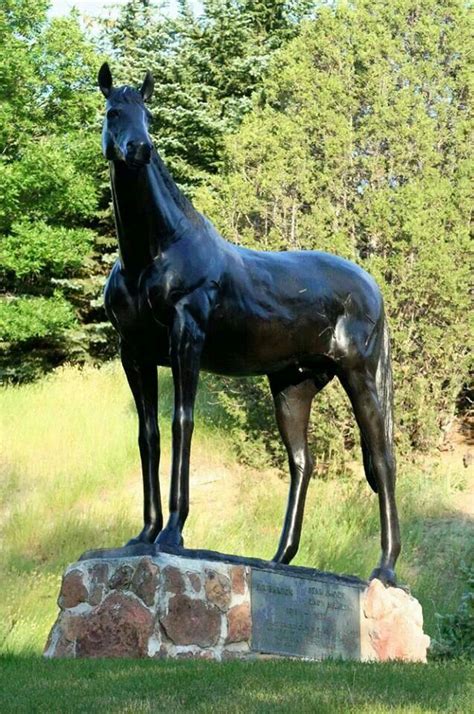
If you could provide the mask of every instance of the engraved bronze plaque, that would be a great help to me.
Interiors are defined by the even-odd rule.
[[[251,647],[253,651],[317,659],[329,657],[360,660],[360,611],[359,601],[361,589],[357,585],[347,584],[336,579],[309,579],[256,569],[252,569],[251,583],[252,637]]]

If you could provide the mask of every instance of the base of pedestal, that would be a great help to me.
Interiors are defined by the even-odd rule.
[[[126,548],[119,551],[98,551],[68,567],[64,575],[58,601],[60,612],[48,638],[44,654],[48,657],[137,657],[222,660],[285,656],[317,660],[329,657],[363,661],[374,660],[425,661],[430,639],[423,632],[422,610],[419,602],[400,588],[386,588],[377,579],[368,584],[358,579],[292,566],[275,566],[264,561],[238,559],[220,554],[186,551],[181,555],[155,551],[153,555],[127,554]]]

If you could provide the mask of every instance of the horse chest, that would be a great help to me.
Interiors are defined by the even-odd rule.
[[[134,339],[138,337],[152,339],[156,337],[154,333],[159,329],[154,320],[152,312],[146,298],[146,290],[141,282],[140,276],[129,276],[120,269],[120,265],[116,264],[113,269],[106,284],[104,295],[105,309],[110,320],[123,339]]]

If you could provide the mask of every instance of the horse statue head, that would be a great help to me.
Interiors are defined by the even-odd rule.
[[[141,168],[150,162],[152,150],[152,141],[149,134],[149,126],[151,115],[145,104],[152,96],[154,85],[154,79],[148,70],[140,90],[127,86],[113,87],[112,75],[108,64],[104,63],[101,67],[98,74],[98,84],[106,100],[106,113],[103,126],[102,141],[103,151],[106,158],[115,162],[125,162],[129,168]]]

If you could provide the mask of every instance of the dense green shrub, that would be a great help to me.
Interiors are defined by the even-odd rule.
[[[73,352],[83,360],[90,348],[90,340],[83,339],[80,351],[76,342],[86,332],[70,331],[71,326],[100,319],[95,303],[100,295],[103,281],[86,278],[86,274],[101,271],[90,259],[102,253],[100,217],[104,196],[100,162],[98,108],[100,100],[93,84],[100,58],[81,28],[77,15],[49,20],[46,13],[48,3],[10,0],[0,6],[0,241],[0,307],[3,328],[0,340],[0,374],[10,379],[29,377],[59,363]]]
[[[54,277],[65,277],[79,270],[84,264],[85,259],[90,253],[94,237],[91,231],[84,229],[70,229],[60,226],[52,226],[42,221],[30,221],[13,223],[10,233],[4,237],[0,246],[0,269],[2,273],[10,274],[14,280],[21,281]]]
[[[458,609],[455,613],[446,615],[438,615],[439,625],[439,636],[433,643],[430,651],[433,658],[441,659],[458,658],[474,659],[474,567],[463,566],[462,571],[467,581],[466,590],[462,596]]]
[[[77,323],[72,306],[59,294],[55,294],[52,298],[38,297],[32,297],[8,298],[0,300],[0,341],[21,343],[36,339],[53,338],[61,337],[67,329],[71,328]]]

